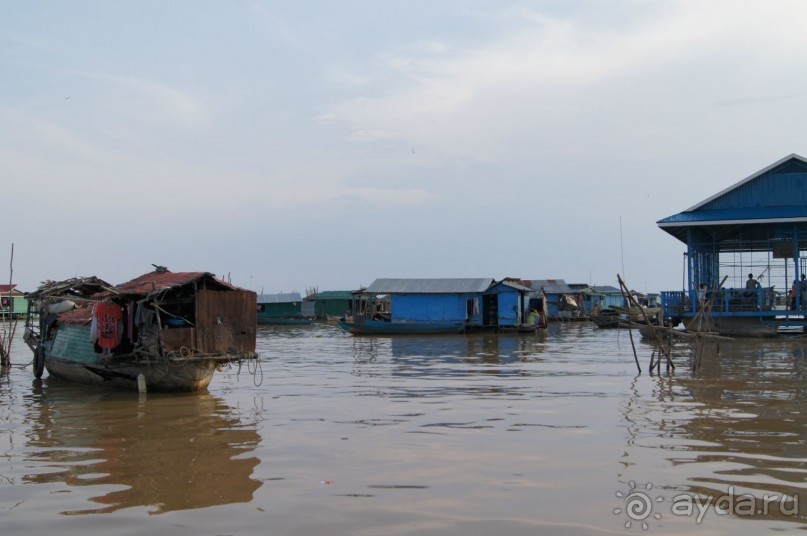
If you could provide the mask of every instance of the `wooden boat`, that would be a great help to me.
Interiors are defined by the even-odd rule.
[[[591,321],[594,322],[597,327],[601,329],[605,329],[618,328],[622,320],[618,314],[602,314],[600,315],[594,315],[590,317]]]
[[[687,332],[714,332],[720,335],[730,337],[772,337],[777,336],[779,328],[779,322],[774,319],[764,320],[759,316],[722,316],[717,314],[705,317],[696,317],[685,322]]]
[[[402,334],[433,334],[460,333],[464,331],[465,326],[465,322],[395,322],[384,320],[370,319],[358,317],[354,317],[351,319],[340,318],[337,323],[341,328],[350,333],[356,335]]]
[[[26,295],[30,302],[24,337],[34,353],[34,373],[38,379],[46,368],[51,376],[79,383],[131,390],[178,391],[198,391],[206,389],[216,369],[225,364],[256,359],[256,293],[235,287],[205,272],[172,273],[161,266],[157,270],[115,287],[95,277],[71,279],[59,282],[47,281],[36,291]]]
[[[624,318],[633,321],[645,321],[645,316],[651,320],[658,315],[661,309],[660,307],[648,307],[642,306],[641,308],[635,306],[627,307],[612,306],[613,310]]]

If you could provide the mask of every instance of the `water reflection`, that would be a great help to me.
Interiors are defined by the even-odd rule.
[[[535,361],[544,353],[546,335],[542,332],[537,335],[472,335],[422,336],[353,337],[353,347],[354,359],[358,362],[374,362],[381,356],[390,355],[393,359],[413,363],[422,358],[423,362],[454,364],[464,363],[508,364]]]
[[[61,512],[67,514],[105,513],[136,506],[147,507],[151,514],[233,503],[249,502],[262,483],[250,478],[259,460],[251,454],[260,441],[255,425],[242,422],[225,403],[209,394],[133,397],[128,393],[90,391],[47,379],[41,387],[33,389],[26,403],[32,422],[27,439],[29,455],[37,463],[37,472],[23,476],[23,482],[38,484],[61,483],[71,487],[90,487],[90,500],[100,507]]]
[[[643,397],[634,384],[624,406],[623,416],[627,424],[629,447],[658,448],[669,452],[666,458],[679,474],[688,475],[684,481],[667,482],[665,487],[678,493],[683,492],[714,501],[732,494],[751,500],[748,508],[757,519],[803,522],[807,517],[807,415],[805,403],[807,396],[805,352],[802,339],[779,339],[775,340],[745,340],[706,346],[699,371],[678,373],[673,380],[659,375],[649,398]],[[779,497],[766,504],[766,497]],[[693,355],[684,351],[681,355]]]

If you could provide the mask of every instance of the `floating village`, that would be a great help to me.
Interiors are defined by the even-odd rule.
[[[503,278],[377,279],[365,288],[274,294],[260,294],[237,287],[206,272],[175,273],[161,266],[126,283],[114,285],[94,277],[45,282],[34,291],[22,292],[13,284],[0,286],[4,325],[23,320],[24,339],[33,352],[33,374],[39,379],[46,369],[50,375],[78,383],[134,390],[177,391],[204,391],[218,366],[255,361],[257,325],[299,325],[331,321],[353,336],[412,334],[536,333],[554,322],[593,322],[598,329],[638,329],[643,336],[661,341],[671,335],[717,337],[773,337],[790,333],[803,333],[807,324],[807,257],[800,253],[807,248],[807,159],[793,153],[687,209],[658,221],[658,228],[684,246],[682,288],[655,293],[636,293],[617,275],[618,286],[593,286],[556,279]],[[3,341],[3,365],[9,364],[9,346]]]

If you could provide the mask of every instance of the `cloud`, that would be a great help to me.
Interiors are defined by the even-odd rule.
[[[754,98],[762,84],[752,79],[739,84],[757,68],[765,70],[771,55],[786,50],[789,57],[807,51],[807,44],[796,24],[807,7],[793,2],[775,2],[737,8],[732,2],[682,2],[666,4],[664,10],[645,4],[630,21],[611,20],[603,24],[520,9],[500,13],[494,20],[507,21],[513,31],[500,31],[495,39],[467,48],[444,41],[418,42],[378,56],[387,70],[375,76],[375,84],[366,84],[362,95],[342,101],[329,109],[327,117],[351,126],[350,139],[367,143],[392,142],[430,147],[435,158],[499,162],[529,157],[537,152],[573,154],[597,149],[606,155],[620,149],[665,152],[664,135],[680,135],[686,122],[703,122],[703,113],[716,100],[733,98],[726,91],[744,94],[743,98]],[[708,128],[686,134],[693,146],[715,134]]]
[[[129,92],[129,96],[123,94],[114,100],[114,105],[126,106],[121,102],[134,97],[142,97],[148,102],[149,106],[138,107],[138,116],[144,110],[154,110],[148,116],[153,119],[170,118],[176,123],[194,126],[204,122],[208,117],[208,111],[202,99],[186,91],[181,90],[162,83],[158,83],[147,79],[103,73],[80,71],[66,71],[67,74],[105,82],[119,87]]]

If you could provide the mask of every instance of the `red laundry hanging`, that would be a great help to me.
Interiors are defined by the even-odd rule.
[[[98,345],[104,349],[114,349],[120,344],[120,325],[122,318],[122,310],[120,306],[116,304],[98,303],[95,310],[96,317],[98,321]]]

